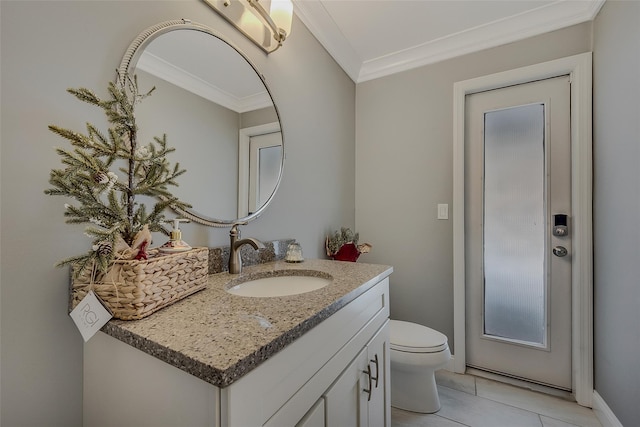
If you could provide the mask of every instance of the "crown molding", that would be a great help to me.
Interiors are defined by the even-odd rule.
[[[352,47],[332,18],[324,7],[321,1],[293,1],[294,11],[296,15],[353,81],[357,81],[363,61]]]
[[[266,91],[250,96],[242,98],[237,97],[198,77],[181,68],[174,65],[148,52],[144,52],[139,59],[136,68],[146,72],[206,99],[236,112],[241,113],[272,106],[273,104],[269,95]]]
[[[509,43],[591,20],[597,15],[605,0],[573,1],[560,0],[534,9],[444,37],[378,58],[362,61],[341,32],[320,1],[307,1],[293,2],[296,13],[301,20],[354,82],[359,83],[452,58]]]

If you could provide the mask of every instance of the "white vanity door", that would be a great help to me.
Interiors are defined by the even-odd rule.
[[[374,380],[372,381],[371,398],[367,405],[368,411],[368,427],[387,427],[391,426],[390,410],[390,363],[389,340],[389,323],[387,322],[377,333],[367,346],[368,358]]]
[[[364,426],[368,426],[368,415],[367,400],[368,394],[364,390],[369,390],[370,384],[366,374],[368,359],[367,348],[364,348],[353,361],[344,371],[325,394],[326,408],[326,426],[332,426],[351,427]]]

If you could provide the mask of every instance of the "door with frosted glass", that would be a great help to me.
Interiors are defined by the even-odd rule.
[[[571,391],[571,225],[570,84],[568,75],[469,95],[466,100],[465,154],[466,306],[466,358],[468,366]]]

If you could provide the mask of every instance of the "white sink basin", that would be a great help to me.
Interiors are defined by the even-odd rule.
[[[252,297],[275,297],[293,295],[309,292],[322,288],[331,283],[333,279],[330,275],[322,273],[308,274],[295,270],[291,272],[284,271],[275,276],[253,278],[250,276],[243,279],[239,279],[239,282],[233,281],[228,285],[226,291],[234,295]]]

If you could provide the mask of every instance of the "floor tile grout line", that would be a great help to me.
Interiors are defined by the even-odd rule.
[[[572,423],[556,417],[556,416],[549,413],[542,413],[501,401],[494,398],[478,395],[478,390],[477,377],[473,375],[468,375],[472,377],[473,381],[475,396],[481,398],[512,407],[541,415],[555,420],[564,422],[573,425]],[[537,395],[560,402],[560,403],[565,402],[569,404],[576,405],[580,408],[583,408],[575,402],[567,400],[557,396],[552,395],[536,390],[532,390],[512,385],[489,379],[483,379],[486,381],[507,386],[508,387],[513,387],[521,391]],[[452,387],[448,387],[448,388],[461,391]],[[444,385],[442,386],[446,387],[448,386]],[[575,427],[581,427],[580,425]],[[587,409],[593,409],[589,408],[584,408]]]
[[[461,422],[454,419],[443,416],[436,413],[435,413],[431,415],[433,415],[438,417],[455,423],[461,426],[466,427],[474,427],[471,425],[469,425]]]
[[[509,407],[515,409],[527,412],[536,415],[540,418],[540,414],[557,420],[560,421],[566,422],[567,421],[560,420],[547,415],[536,412],[507,403],[492,399],[487,397],[482,396],[478,396],[476,393],[475,397],[479,399],[481,399]],[[439,385],[440,387],[444,387],[455,391],[462,392],[462,391],[454,389],[450,387]]]
[[[577,420],[573,417],[570,409],[565,408],[566,412],[563,410],[564,414],[556,413],[549,413],[539,412],[535,409],[531,409],[519,406],[504,401],[498,400],[499,396],[493,398],[488,396],[478,396],[478,388],[477,377],[473,375],[468,375],[472,380],[473,388],[463,386],[463,382],[457,382],[453,378],[448,381],[438,381],[438,387],[442,387],[482,399],[532,414],[538,415],[541,425],[545,426],[541,416],[564,423],[571,426],[580,427],[585,427],[584,423],[578,424],[574,424]],[[565,402],[579,406],[578,404],[556,396],[546,394],[536,390],[529,390],[522,387],[523,392],[538,394],[549,398],[558,400],[560,402]],[[576,411],[574,415],[578,416],[587,415],[580,412]],[[438,415],[440,417],[456,422],[457,421]],[[462,384],[462,388],[455,387]],[[488,379],[487,381],[499,383]],[[598,426],[602,427],[601,422]],[[595,419],[597,419],[594,414]]]
[[[539,413],[540,417],[544,416],[552,420],[561,422],[566,424],[572,427],[584,427],[565,420],[560,419],[546,414],[540,414]],[[544,422],[543,425],[544,427]]]
[[[485,399],[494,402],[498,403],[514,408],[522,410],[552,419],[554,420],[563,422],[576,427],[581,427],[565,420],[557,417],[548,413],[544,413],[538,412],[508,403],[488,397],[482,396],[476,396],[479,398]],[[536,391],[531,391],[534,392]]]
[[[477,396],[478,396],[477,391],[477,379],[474,375],[472,378],[473,379],[474,391],[474,395]]]
[[[573,427],[585,427],[565,420],[554,417],[547,414],[538,413],[533,411],[522,408],[481,396],[474,396],[477,398],[496,403],[515,409],[530,413],[530,414],[537,415],[541,427],[544,427],[544,422],[541,417],[544,416],[552,420],[558,421]],[[466,424],[459,421],[455,419],[444,416],[437,413],[429,414],[439,418],[447,420],[461,426],[466,427],[473,427],[473,425]],[[463,391],[454,389],[450,387],[439,385],[439,387],[447,388],[451,390],[460,392],[465,393]],[[410,412],[409,410],[404,412]],[[466,393],[467,394],[471,395],[470,393]]]

